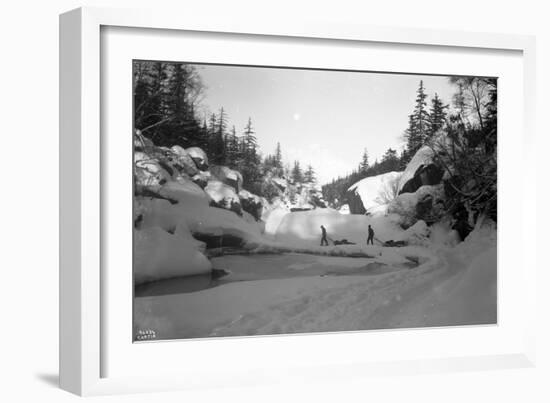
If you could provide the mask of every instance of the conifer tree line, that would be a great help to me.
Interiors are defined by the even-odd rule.
[[[152,140],[155,145],[167,147],[178,145],[184,148],[193,147],[200,147],[206,152],[212,165],[223,165],[239,171],[243,177],[243,187],[261,196],[270,198],[277,194],[276,186],[264,180],[267,175],[285,177],[296,182],[315,182],[315,172],[310,165],[304,172],[299,161],[295,161],[293,168],[284,165],[281,146],[278,142],[274,153],[263,156],[260,151],[252,118],[248,119],[240,131],[232,124],[224,108],[210,114],[207,118],[198,116],[205,89],[199,73],[195,66],[184,63],[149,61],[134,61],[134,127],[146,137]]]
[[[404,146],[400,153],[390,148],[385,153],[380,160],[370,164],[368,152],[366,148],[357,169],[345,176],[337,178],[323,187],[324,198],[332,205],[337,207],[345,202],[347,189],[361,179],[393,171],[402,171],[421,147],[426,145],[432,148],[439,164],[444,166],[451,179],[447,185],[454,197],[449,198],[456,205],[448,207],[450,211],[465,204],[477,211],[483,211],[496,219],[496,136],[497,114],[497,83],[495,78],[475,77],[450,77],[449,81],[456,88],[450,105],[446,105],[436,92],[428,103],[426,88],[421,80],[417,89],[414,107],[408,118],[408,125],[404,132]],[[476,183],[477,192],[465,188],[466,183]]]

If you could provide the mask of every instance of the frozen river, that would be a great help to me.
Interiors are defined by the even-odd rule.
[[[338,297],[351,291],[366,290],[386,283],[380,282],[378,278],[396,283],[402,274],[413,272],[416,264],[408,261],[388,264],[369,258],[336,257],[291,253],[283,254],[229,255],[212,259],[215,269],[229,273],[223,276],[192,276],[154,282],[137,287],[134,308],[136,324],[135,331],[153,329],[160,339],[281,333],[288,315],[299,321],[301,311],[322,318],[328,311],[323,307],[327,304],[337,304]],[[240,320],[246,320],[245,328],[235,327]],[[313,322],[311,331],[319,330]],[[273,327],[264,328],[266,323],[272,323]]]
[[[285,254],[237,255],[229,255],[211,259],[217,271],[212,275],[204,275],[190,276],[159,281],[142,285],[136,288],[136,297],[154,296],[185,293],[192,293],[234,282],[267,280],[274,279],[287,279],[301,277],[308,277],[373,275],[412,268],[418,265],[413,262],[406,262],[389,265],[366,258],[334,257],[292,253]]]

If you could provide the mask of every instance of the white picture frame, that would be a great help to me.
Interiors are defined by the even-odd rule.
[[[521,72],[520,82],[514,82],[516,107],[522,107],[514,124],[522,132],[519,158],[528,161],[534,151],[535,39],[529,36],[360,26],[326,22],[300,23],[247,17],[218,20],[147,10],[121,10],[98,8],[81,8],[61,15],[60,20],[60,384],[62,388],[80,395],[108,394],[278,382],[291,382],[301,379],[323,380],[383,373],[387,375],[533,366],[535,361],[535,318],[526,314],[521,321],[511,320],[496,327],[473,330],[469,328],[359,332],[310,336],[277,336],[208,341],[164,342],[155,347],[154,355],[176,354],[175,350],[213,351],[206,366],[199,355],[188,355],[185,362],[156,361],[154,365],[167,370],[132,372],[122,365],[115,372],[107,368],[106,362],[119,351],[138,355],[145,368],[151,363],[152,344],[145,343],[136,351],[129,338],[115,343],[128,343],[126,347],[114,344],[105,328],[113,323],[107,319],[111,315],[104,270],[108,248],[102,227],[106,218],[102,210],[109,199],[105,192],[111,188],[106,179],[122,166],[107,164],[106,147],[113,145],[100,134],[109,128],[103,125],[102,94],[109,91],[102,79],[102,29],[110,27],[163,30],[173,32],[213,33],[252,37],[258,41],[281,38],[308,44],[310,40],[328,41],[335,47],[352,44],[398,45],[414,52],[423,49],[468,51],[481,55],[492,52],[513,52],[516,66]],[[354,356],[334,353],[329,347],[324,354],[315,354],[319,341],[331,348],[340,344],[358,345],[390,339],[399,343],[405,337],[413,343],[433,345],[433,340],[469,340],[470,335],[494,340],[494,348],[489,349],[482,343],[476,348],[470,345],[458,350],[441,345],[432,350],[419,348],[418,354],[403,356],[399,349],[386,359],[358,353]],[[535,312],[536,266],[534,247],[525,241],[515,248],[514,262],[519,262],[523,275],[516,285],[524,312]],[[535,233],[536,209],[521,208],[515,219],[520,222],[518,239],[527,239],[521,235]],[[499,222],[499,264],[508,264],[510,251],[506,246],[506,236],[501,240],[501,227]],[[283,360],[264,352],[282,350],[300,352]],[[523,207],[533,202],[535,195],[522,191]],[[523,186],[535,189],[535,177],[522,177]],[[499,187],[510,175],[499,167]],[[119,355],[118,360],[136,365],[129,356]],[[499,287],[503,281],[499,271]]]

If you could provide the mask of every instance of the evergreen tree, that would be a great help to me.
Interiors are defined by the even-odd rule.
[[[313,167],[309,164],[304,174],[304,181],[310,183],[315,183],[316,181],[315,171],[314,171]]]
[[[368,170],[369,166],[368,155],[367,150],[365,147],[362,157],[362,159],[359,165],[359,172],[363,173],[361,174],[366,174]]]
[[[277,142],[276,150],[275,152],[274,159],[274,163],[275,167],[281,169],[283,168],[282,159],[282,154],[280,142]]]
[[[422,80],[421,79],[417,93],[415,107],[413,113],[409,117],[409,124],[405,134],[407,141],[407,151],[406,155],[410,158],[412,158],[418,149],[422,147],[422,146],[429,137],[430,121],[430,117],[428,112],[426,109],[427,104],[426,100],[427,96]]]
[[[433,138],[434,135],[444,127],[446,120],[446,109],[449,107],[443,103],[436,93],[434,97],[431,101],[431,107],[429,117],[429,121],[428,140]]]
[[[407,129],[405,132],[405,136],[407,141],[406,144],[406,152],[405,154],[408,160],[412,158],[416,152],[423,144],[423,139],[421,133],[419,133],[415,120],[413,113],[409,117],[409,124]]]
[[[159,146],[171,146],[176,144],[185,147],[192,145],[201,146],[205,140],[201,125],[195,115],[195,107],[204,88],[194,66],[178,63],[153,62],[137,61],[133,63],[134,71],[134,127]]]
[[[242,163],[241,172],[243,176],[243,186],[253,192],[260,192],[260,163],[261,161],[257,151],[257,139],[255,135],[255,131],[253,130],[251,118],[249,118],[244,130],[243,135],[241,138],[241,143]]]
[[[401,153],[399,157],[399,171],[403,171],[405,170],[407,165],[410,160],[407,155],[406,148],[402,149]]]
[[[297,161],[294,161],[294,165],[292,171],[292,178],[295,183],[298,183],[303,182],[303,174],[300,165],[299,161],[295,160]]]
[[[249,118],[244,130],[243,135],[243,150],[245,155],[245,159],[255,159],[256,155],[257,147],[257,139],[255,135],[255,131],[253,130],[252,125],[251,118]]]
[[[216,138],[216,142],[219,146],[219,149],[215,150],[214,157],[218,164],[225,165],[227,161],[226,160],[226,150],[228,141],[227,130],[227,115],[225,112],[223,107],[221,106],[217,122],[217,126],[215,138]]]
[[[399,170],[400,163],[400,159],[397,154],[397,151],[389,147],[381,159],[379,166],[380,173],[385,173]]]
[[[218,118],[214,113],[210,115],[208,132],[209,138],[209,145],[208,147],[209,159],[213,164],[217,164],[219,165],[224,164],[225,148],[225,140],[223,134],[220,130],[220,126],[218,123]]]
[[[413,114],[415,126],[418,134],[422,140],[426,139],[429,126],[429,115],[426,109],[427,103],[426,101],[427,95],[424,88],[423,82],[421,79],[419,87],[417,91],[417,95],[415,108]]]
[[[239,151],[239,140],[236,131],[235,126],[233,125],[230,132],[227,136],[226,147],[226,163],[232,168],[237,168],[239,165],[240,154]]]

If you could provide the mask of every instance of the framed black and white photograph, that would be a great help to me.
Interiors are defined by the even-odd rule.
[[[60,174],[60,381],[62,388],[81,395],[126,393],[315,381],[328,382],[357,377],[530,367],[533,358],[534,298],[536,262],[528,240],[536,222],[532,194],[519,188],[535,186],[533,177],[522,174],[515,163],[531,159],[534,42],[530,36],[374,27],[336,23],[237,18],[218,21],[170,13],[86,8],[62,14],[60,29]]]
[[[133,64],[134,130],[134,212],[133,219],[134,341],[153,340],[466,325],[497,325],[497,77],[444,76],[253,66],[215,65],[143,60],[134,60]]]

